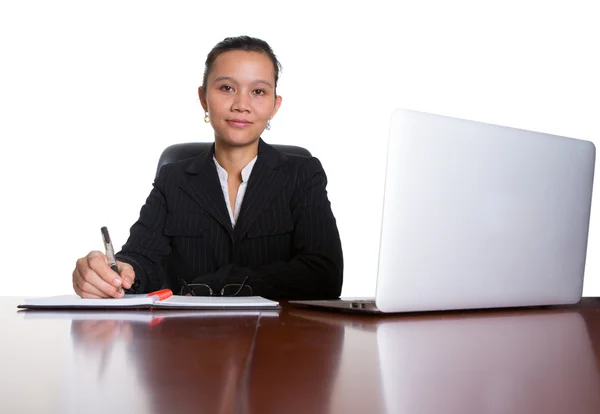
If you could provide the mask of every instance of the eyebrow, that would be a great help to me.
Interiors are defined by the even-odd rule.
[[[215,79],[215,82],[223,81],[224,80],[228,80],[234,82],[236,82],[234,78],[227,76],[220,76]],[[254,83],[264,84],[272,88],[273,88],[273,85],[271,83],[264,80],[258,80],[251,82]]]

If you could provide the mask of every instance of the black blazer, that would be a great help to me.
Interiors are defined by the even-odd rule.
[[[176,294],[180,292],[182,282],[208,284],[217,293],[226,284],[245,283],[252,288],[252,294],[275,299],[322,299],[339,297],[343,279],[343,256],[338,229],[326,192],[327,177],[318,159],[282,154],[261,139],[258,148],[258,157],[251,174],[236,225],[232,227],[213,157],[214,147],[194,158],[168,164],[162,167],[137,221],[131,228],[129,238],[117,256],[118,260],[129,263],[133,266],[136,274],[136,281],[131,291],[145,293],[164,288],[172,288]]]

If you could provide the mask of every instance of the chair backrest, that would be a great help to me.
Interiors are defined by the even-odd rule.
[[[210,148],[213,143],[211,142],[190,142],[171,145],[164,150],[160,156],[156,172],[157,176],[160,168],[166,164],[185,159],[194,157]],[[312,156],[310,152],[304,148],[298,146],[288,145],[280,145],[274,144],[273,147],[279,151],[287,155],[293,155],[309,157]]]

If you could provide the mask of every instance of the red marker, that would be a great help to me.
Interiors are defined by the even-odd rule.
[[[147,295],[148,297],[153,296],[158,296],[159,301],[160,300],[164,300],[172,296],[173,295],[171,290],[169,289],[164,289],[158,291],[152,292]]]

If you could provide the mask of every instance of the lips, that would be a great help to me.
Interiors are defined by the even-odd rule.
[[[241,119],[228,119],[227,122],[230,126],[237,128],[243,128],[251,126],[253,123],[249,121]]]

